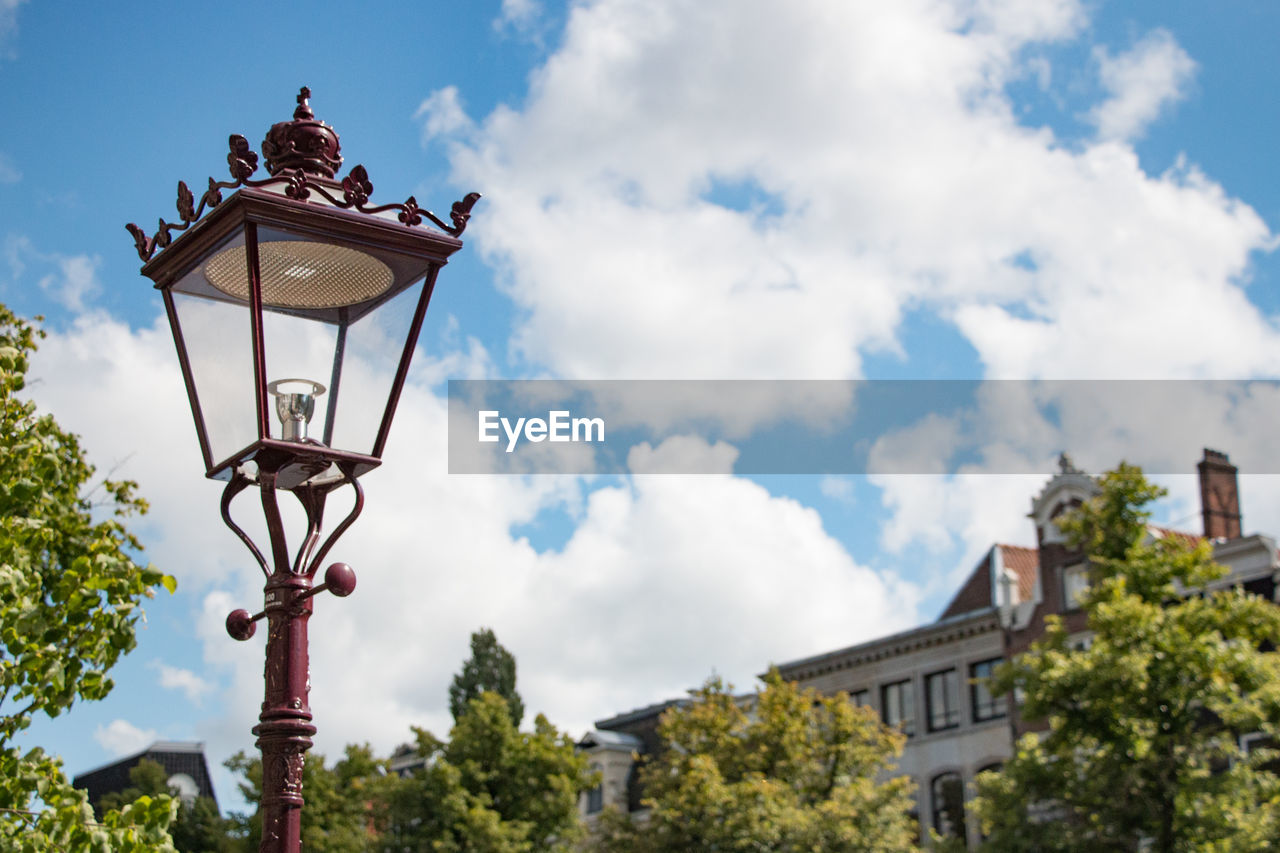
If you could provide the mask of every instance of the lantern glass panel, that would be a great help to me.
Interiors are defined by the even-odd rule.
[[[173,297],[204,427],[208,443],[206,467],[223,460],[258,439],[251,336],[248,313],[243,306],[201,298],[177,291]]]
[[[335,330],[334,348],[329,350],[329,373],[322,378],[313,377],[329,386],[327,393],[317,401],[325,407],[324,436],[312,432],[330,447],[365,454],[373,454],[375,442],[389,399],[397,367],[404,349],[421,287],[409,287],[347,327],[329,326]],[[269,338],[267,343],[269,372],[276,363],[272,353],[280,347]]]
[[[341,387],[335,378],[340,380],[342,353],[339,348],[340,326],[264,308],[263,319],[265,363],[269,395],[268,438],[319,441],[327,445],[331,443],[329,426],[334,416],[334,406],[340,398]],[[288,418],[278,412],[278,406],[286,404],[281,395],[294,394],[304,390],[299,382],[314,383],[308,393],[312,398],[313,408],[308,417],[301,421],[300,432],[288,425]]]

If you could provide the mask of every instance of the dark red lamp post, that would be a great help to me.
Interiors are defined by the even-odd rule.
[[[246,545],[266,577],[264,609],[258,614],[238,609],[227,617],[227,631],[239,641],[250,638],[264,615],[268,623],[264,703],[255,733],[263,756],[263,851],[299,851],[303,764],[315,730],[309,705],[307,625],[316,592],[326,589],[341,597],[353,592],[356,576],[344,562],[329,565],[320,584],[313,583],[322,560],[364,507],[359,476],[378,466],[438,272],[456,250],[478,193],[452,205],[449,224],[419,206],[413,197],[401,204],[369,205],[372,187],[362,165],[336,181],[341,159],[338,135],[313,115],[303,88],[292,121],[274,124],[262,145],[268,177],[254,180],[258,158],[242,135],[230,137],[230,182],[211,179],[199,203],[184,183],[178,183],[178,223],[163,221],[152,236],[129,224],[147,275],[161,292],[174,338],[208,478],[226,481],[220,508],[223,521]],[[257,485],[268,531],[268,556],[232,518],[229,507],[238,493]],[[291,556],[278,500],[280,490],[293,493],[305,517],[305,529]],[[350,512],[322,539],[324,506],[329,493],[349,485],[355,494]]]

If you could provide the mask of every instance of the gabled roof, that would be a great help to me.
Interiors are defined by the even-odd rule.
[[[1038,563],[1038,551],[1034,548],[996,543],[977,565],[939,617],[939,621],[997,606],[999,602],[993,600],[992,591],[996,588],[999,578],[993,578],[993,559],[1002,570],[1011,572],[1017,581],[1017,601],[1029,601],[1034,595]]]

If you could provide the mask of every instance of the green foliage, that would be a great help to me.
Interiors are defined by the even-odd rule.
[[[519,727],[524,715],[523,703],[516,689],[516,662],[514,656],[498,642],[492,629],[483,628],[471,635],[471,657],[464,663],[463,670],[454,677],[450,687],[450,709],[455,721],[459,720],[468,709],[472,701],[487,691],[495,692],[505,699],[515,726]]]
[[[1025,655],[998,671],[993,690],[1022,692],[1022,718],[1048,725],[1042,736],[1026,735],[1000,773],[981,774],[973,807],[989,837],[986,849],[1001,851],[1203,851],[1269,850],[1280,829],[1280,781],[1266,763],[1277,756],[1271,749],[1244,754],[1237,736],[1256,731],[1275,742],[1280,730],[1280,658],[1271,649],[1280,637],[1280,607],[1236,589],[1213,588],[1227,571],[1213,562],[1207,542],[1193,548],[1173,537],[1150,538],[1146,505],[1164,493],[1126,464],[1100,478],[1101,493],[1061,524],[1089,560],[1090,586],[1082,601],[1092,639],[1087,649],[1072,648],[1062,622],[1051,619],[1046,635]]]
[[[168,796],[143,799],[95,823],[85,796],[69,787],[59,761],[36,748],[24,754],[13,741],[38,712],[54,718],[79,700],[101,699],[112,689],[107,671],[134,646],[140,601],[161,586],[173,592],[175,579],[134,561],[142,546],[124,526],[124,518],[147,509],[130,482],[100,481],[89,494],[93,472],[75,436],[62,430],[51,416],[38,414],[33,403],[19,399],[40,332],[0,305],[0,705],[0,847],[18,850],[169,850],[166,830],[174,805]]]
[[[747,702],[735,696],[715,678],[695,694],[693,704],[665,713],[658,730],[667,748],[641,771],[647,815],[636,821],[609,808],[600,817],[596,841],[601,853],[701,853],[709,850],[849,852],[915,850],[915,826],[911,816],[913,783],[905,777],[884,778],[904,745],[904,736],[884,726],[869,709],[855,707],[845,694],[824,698],[785,682],[775,669],[766,676],[764,689]]]
[[[177,814],[169,828],[174,848],[180,853],[235,853],[239,848],[232,834],[232,823],[221,816],[213,799],[201,796],[189,803],[178,799],[178,792],[170,788],[167,782],[168,774],[160,763],[144,758],[129,771],[130,787],[118,792],[107,793],[97,805],[99,813],[119,809],[143,796],[155,798],[165,795],[173,797],[178,803]]]
[[[597,783],[584,758],[541,714],[537,716],[533,732],[518,732],[504,697],[487,691],[472,701],[453,728],[448,744],[421,730],[415,729],[419,754],[426,764],[401,782],[390,804],[391,832],[385,849],[400,851],[435,851],[439,853],[513,853],[571,851],[581,834],[577,809],[578,797]]]
[[[596,781],[571,743],[539,714],[533,732],[518,732],[503,697],[486,692],[475,700],[453,729],[448,744],[421,729],[415,729],[419,753],[426,764],[405,778],[388,773],[386,762],[374,758],[368,746],[347,747],[344,758],[328,769],[322,756],[310,753],[304,766],[302,826],[303,848],[312,853],[354,853],[361,851],[456,853],[521,853],[569,851],[581,834],[577,816],[577,798]],[[227,761],[227,767],[241,776],[240,792],[252,803],[261,800],[261,760],[241,753]],[[236,816],[245,851],[258,849],[262,827],[260,813]]]
[[[303,773],[302,845],[304,850],[320,853],[356,853],[376,849],[381,836],[383,805],[389,798],[389,792],[398,780],[387,775],[385,762],[375,758],[368,745],[348,745],[342,758],[331,767],[327,767],[323,755],[308,752]],[[227,767],[243,777],[239,789],[248,802],[259,803],[261,799],[262,772],[260,757],[238,753],[226,762]],[[260,810],[252,814],[233,816],[244,839],[243,849],[257,851],[261,842],[262,820]]]

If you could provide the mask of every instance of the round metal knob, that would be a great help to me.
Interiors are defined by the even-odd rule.
[[[226,619],[226,628],[229,635],[236,640],[243,641],[250,639],[256,632],[255,620],[247,610],[238,609],[231,612]]]
[[[351,594],[356,586],[356,576],[354,570],[347,563],[337,562],[327,567],[324,577],[324,584],[331,593],[338,597],[345,597]]]

